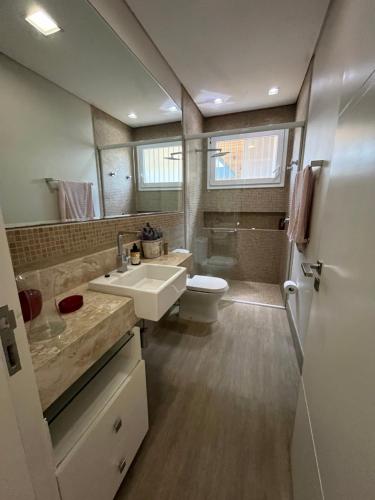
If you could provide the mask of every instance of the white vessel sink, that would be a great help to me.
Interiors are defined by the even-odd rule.
[[[136,315],[140,318],[158,321],[163,315],[178,299],[186,289],[186,269],[182,267],[152,264],[141,264],[138,266],[129,266],[125,273],[120,273],[115,270],[108,275],[102,276],[89,282],[88,287],[93,290],[111,294],[132,297],[134,301]]]

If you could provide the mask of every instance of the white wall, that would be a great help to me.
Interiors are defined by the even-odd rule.
[[[363,326],[360,319],[351,330],[352,347],[343,344],[343,330],[328,329],[325,333],[329,336],[331,346],[319,333],[327,317],[322,309],[318,312],[315,297],[313,302],[315,313],[310,316],[312,279],[303,278],[300,268],[301,261],[314,262],[319,258],[325,205],[329,199],[330,172],[339,115],[360,90],[375,68],[373,19],[375,15],[375,5],[373,0],[354,2],[350,0],[333,0],[315,53],[304,157],[304,165],[313,160],[324,160],[328,163],[322,170],[315,191],[310,244],[304,254],[294,253],[292,275],[302,288],[299,292],[295,302],[289,299],[289,305],[295,319],[299,336],[305,347],[306,357],[302,375],[305,387],[301,383],[292,447],[292,466],[295,500],[314,500],[335,499],[373,498],[373,478],[368,475],[364,481],[358,481],[359,471],[366,471],[372,465],[368,458],[368,451],[372,449],[371,432],[357,425],[361,418],[349,420],[347,411],[343,411],[334,398],[327,396],[326,387],[334,388],[331,394],[344,394],[353,413],[360,412],[366,421],[371,418],[369,408],[373,407],[371,396],[371,386],[367,384],[371,377],[364,377],[363,383],[352,392],[350,386],[372,364],[356,354],[354,346],[361,346],[362,351],[374,352],[363,332]],[[337,244],[337,254],[355,251],[361,244],[361,234],[368,231],[359,217],[356,239],[352,238],[353,231],[347,233],[348,245],[339,247],[337,234],[333,230],[322,242],[332,241],[332,247]],[[353,296],[345,302],[365,316],[364,324],[368,316],[360,298]],[[335,165],[336,184],[349,184],[347,173],[341,173],[340,165]],[[340,208],[330,213],[338,225],[345,226],[344,213]],[[344,425],[350,423],[338,440],[331,430]],[[355,494],[347,488],[340,492],[336,486],[360,484]],[[356,406],[356,392],[363,394],[366,389],[367,401]],[[337,207],[348,207],[348,196],[343,196],[335,201]],[[363,186],[352,181],[351,188],[356,196]],[[335,295],[335,291],[329,287],[323,276],[322,282],[327,294]],[[330,355],[329,370],[321,361],[328,351]],[[337,384],[337,370],[340,365],[347,378],[342,377]],[[360,168],[359,159],[354,156],[352,166]],[[321,485],[317,462],[321,464],[322,480]],[[346,451],[335,454],[340,444]],[[338,308],[336,313],[339,318],[343,308]],[[343,470],[347,471],[344,478],[339,476]],[[327,423],[327,412],[332,418]],[[319,291],[318,298],[322,299],[323,295]],[[317,329],[317,317],[321,321]],[[369,495],[362,492],[372,490]],[[338,260],[331,258],[331,263]]]
[[[370,34],[360,26],[365,26],[366,11],[370,11],[371,0],[365,0],[357,3],[345,0],[341,2],[337,1],[332,4],[314,56],[312,80],[303,162],[305,166],[313,160],[324,160],[327,164],[322,170],[315,188],[309,245],[304,253],[294,252],[291,277],[300,286],[297,296],[289,296],[288,302],[302,346],[305,344],[312,298],[313,280],[304,277],[301,270],[301,262],[317,262],[323,211],[330,175],[330,166],[339,111],[349,102],[358,86],[362,84],[361,78],[372,71],[372,43]]]
[[[324,160],[327,164],[321,171],[315,186],[310,233],[310,241],[305,252],[301,254],[295,247],[293,253],[291,279],[298,284],[298,293],[294,296],[289,296],[288,302],[302,348],[305,343],[313,292],[313,279],[304,277],[301,268],[301,262],[317,262],[320,239],[321,220],[329,179],[329,172],[334,143],[334,138],[338,117],[342,71],[337,55],[334,50],[325,50],[326,38],[334,39],[337,26],[329,18],[314,57],[309,107],[303,157],[303,166],[307,165],[314,160]]]
[[[99,216],[99,200],[93,131],[90,106],[52,83],[4,56],[0,55],[0,145],[1,157],[0,197],[6,226],[12,226],[40,222],[60,220],[57,202],[57,191],[51,192],[44,180],[45,176],[64,180],[93,182],[95,207],[95,214]]]
[[[118,36],[127,46],[174,101],[181,107],[181,85],[179,80],[167,62],[124,0],[89,0],[89,2],[105,20]]]

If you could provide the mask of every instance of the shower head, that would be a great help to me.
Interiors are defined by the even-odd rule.
[[[230,153],[228,152],[223,152],[221,148],[208,148],[206,149],[196,149],[195,152],[211,152],[215,153],[211,155],[211,158],[221,157],[226,155]]]
[[[228,152],[230,151],[225,151],[223,152],[221,151],[219,152],[212,155],[211,154],[211,158],[222,157],[230,153]]]
[[[176,151],[178,152],[174,152],[169,155],[171,156],[164,157],[164,159],[169,160],[174,160],[176,161],[182,159],[175,156],[180,155],[182,155],[182,151]]]

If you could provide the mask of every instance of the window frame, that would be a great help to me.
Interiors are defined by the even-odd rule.
[[[174,141],[158,142],[140,145],[135,147],[136,157],[137,177],[138,191],[179,191],[183,189],[183,144],[182,140],[176,140]],[[143,150],[159,147],[164,147],[175,146],[176,142],[181,148],[181,169],[182,177],[180,182],[149,183],[145,184],[143,181]]]
[[[231,140],[273,135],[278,135],[279,139],[277,155],[277,166],[280,170],[279,174],[275,179],[269,178],[237,179],[215,180],[216,158],[212,158],[212,152],[207,151],[207,190],[226,189],[238,189],[243,188],[247,189],[256,188],[279,188],[285,186],[286,161],[289,131],[286,129],[276,129],[267,131],[233,134],[222,136],[214,136],[209,139],[208,144],[208,148],[215,148],[217,141],[224,140]]]

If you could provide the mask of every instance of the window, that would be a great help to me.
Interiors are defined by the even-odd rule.
[[[178,190],[182,188],[182,144],[179,140],[175,142],[170,142],[137,146],[138,185],[139,191],[152,190]]]
[[[279,187],[284,186],[287,137],[287,131],[281,130],[216,137],[210,139],[208,145],[208,189],[265,187]]]

